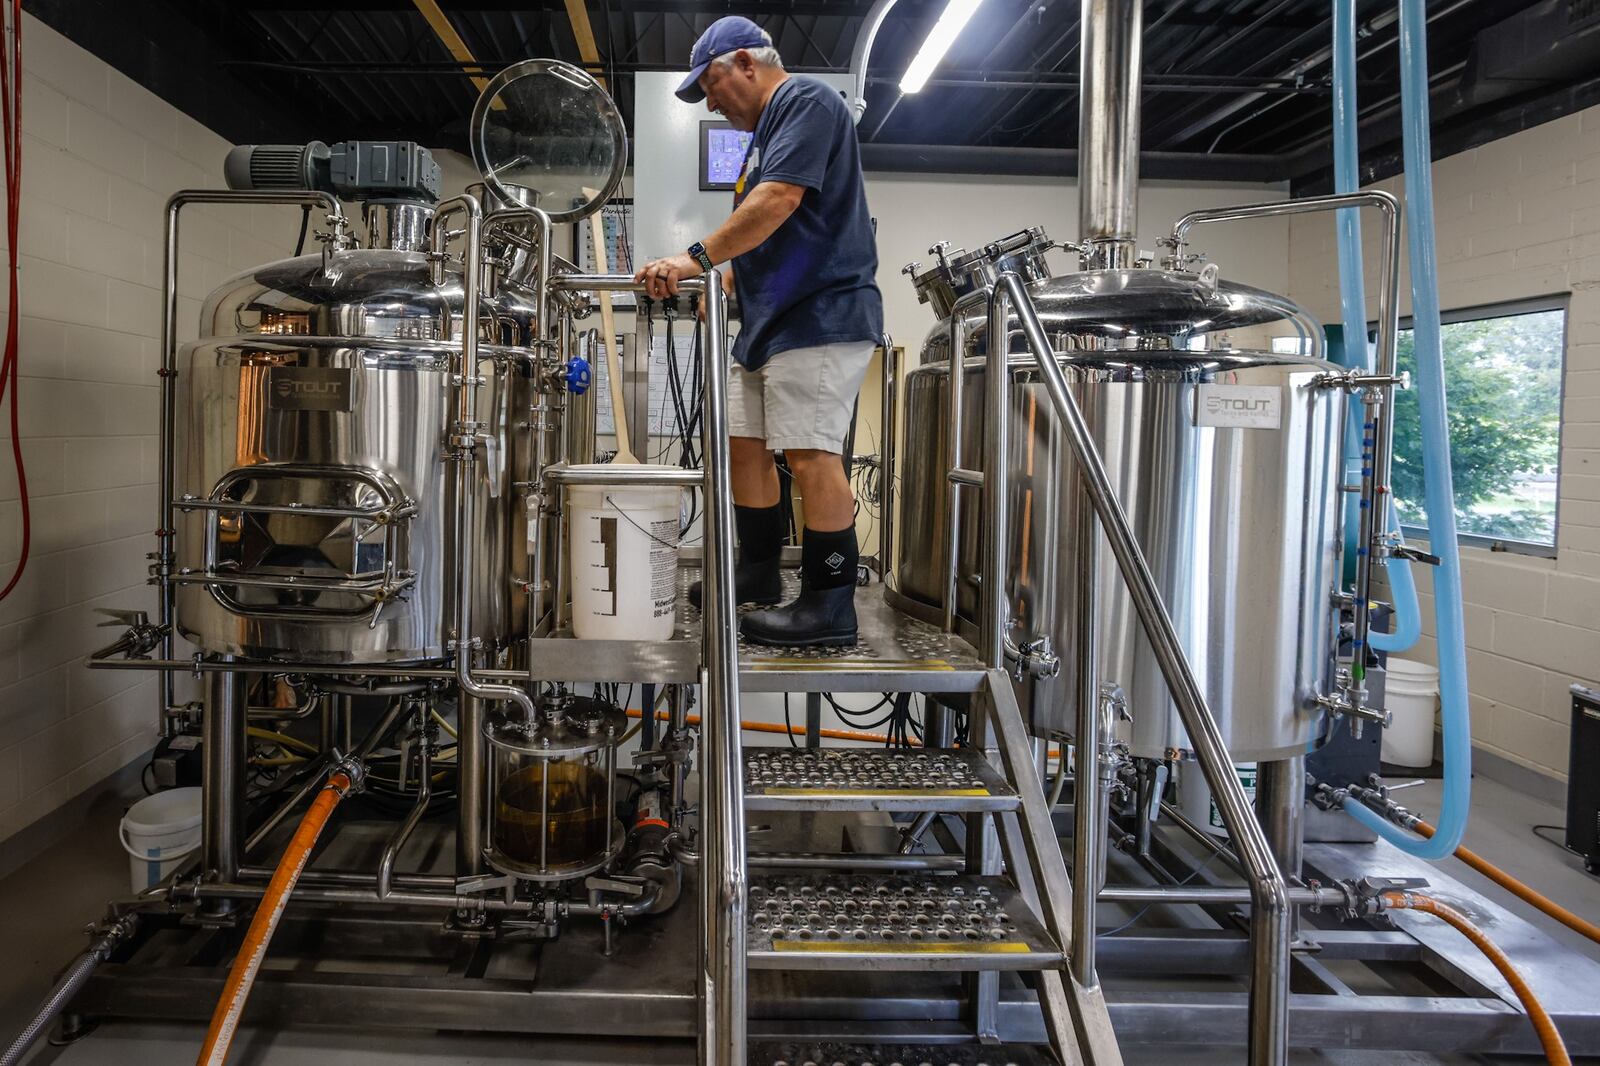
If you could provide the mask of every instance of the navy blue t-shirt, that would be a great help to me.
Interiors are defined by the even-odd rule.
[[[749,370],[757,370],[775,355],[791,349],[854,341],[877,341],[883,333],[882,298],[875,281],[878,257],[865,195],[857,136],[847,105],[837,91],[815,79],[796,76],[779,85],[759,118],[736,193],[735,206],[761,181],[780,181],[807,189],[795,212],[761,245],[734,259],[734,279],[743,322],[732,356]]]

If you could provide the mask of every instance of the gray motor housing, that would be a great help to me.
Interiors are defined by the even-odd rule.
[[[437,203],[442,183],[441,169],[427,149],[411,141],[375,141],[351,140],[329,146],[319,140],[300,145],[240,145],[229,151],[224,163],[224,176],[229,188],[239,190],[268,189],[308,189],[329,192],[348,200],[395,199]]]

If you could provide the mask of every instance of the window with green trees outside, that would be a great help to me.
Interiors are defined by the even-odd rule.
[[[1563,361],[1566,316],[1565,299],[1510,304],[1450,313],[1443,316],[1442,341],[1457,524],[1464,539],[1506,550],[1551,555],[1555,547]],[[1405,529],[1425,536],[1422,454],[1417,395],[1414,389],[1396,392],[1392,481],[1396,506]],[[1415,376],[1414,332],[1409,321],[1402,321],[1397,354],[1398,368]]]

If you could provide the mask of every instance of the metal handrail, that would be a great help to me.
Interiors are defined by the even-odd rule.
[[[702,1038],[698,1047],[703,1066],[730,1066],[744,1062],[747,1053],[746,984],[748,862],[743,824],[744,802],[738,666],[738,626],[734,595],[734,534],[728,432],[727,390],[726,307],[720,272],[713,270],[701,277],[680,282],[680,291],[702,293],[707,324],[705,387],[702,410],[704,451],[703,667],[700,678],[706,706],[701,721],[701,808]],[[579,291],[643,292],[645,288],[630,275],[559,274],[549,278],[550,292]],[[617,475],[617,483],[631,482],[637,471]],[[670,479],[649,475],[647,481],[672,483]]]
[[[1010,270],[999,275],[990,303],[990,362],[1005,367],[1005,303],[1012,304],[1077,464],[1083,488],[1109,541],[1138,615],[1223,820],[1248,874],[1252,951],[1248,1047],[1251,1066],[1281,1066],[1287,1057],[1289,951],[1292,913],[1287,884],[1235,772],[1229,752],[1190,665],[1180,639],[1099,454],[1078,403],[1073,396],[1021,278]],[[1003,507],[1003,496],[989,508]],[[1003,328],[997,332],[991,325],[998,320]],[[991,398],[1004,391],[991,387]],[[1093,890],[1080,884],[1079,892]]]

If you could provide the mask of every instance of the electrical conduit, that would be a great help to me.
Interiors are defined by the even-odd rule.
[[[1438,833],[1430,839],[1420,839],[1390,824],[1383,816],[1358,801],[1346,802],[1345,811],[1392,844],[1417,857],[1434,861],[1452,854],[1461,845],[1471,803],[1471,742],[1460,574],[1443,373],[1433,205],[1425,0],[1399,0],[1405,178],[1416,366],[1424,460],[1425,502],[1432,551],[1441,560],[1434,577],[1436,631],[1441,683],[1444,789]],[[1336,79],[1346,81],[1350,71],[1336,68]]]
[[[220,1066],[225,1062],[248,996],[259,971],[269,943],[295,886],[314,848],[334,809],[353,789],[360,772],[354,763],[335,768],[311,805],[294,834],[269,883],[227,977],[221,997],[214,1012],[196,1066]]]
[[[1359,134],[1356,92],[1356,0],[1335,0],[1333,26],[1334,175],[1336,193],[1351,193],[1359,190]],[[1360,213],[1354,208],[1338,211],[1338,254],[1343,332],[1347,365],[1370,373],[1373,369],[1365,339],[1367,334]],[[1404,652],[1415,644],[1421,633],[1420,612],[1410,560],[1389,557],[1385,562],[1395,610],[1391,633],[1369,633],[1369,644],[1383,652]],[[1379,526],[1386,531],[1398,531],[1391,494],[1386,494]],[[1374,428],[1356,420],[1362,430],[1356,437],[1369,440]],[[1357,399],[1349,404],[1353,418],[1365,408]]]

